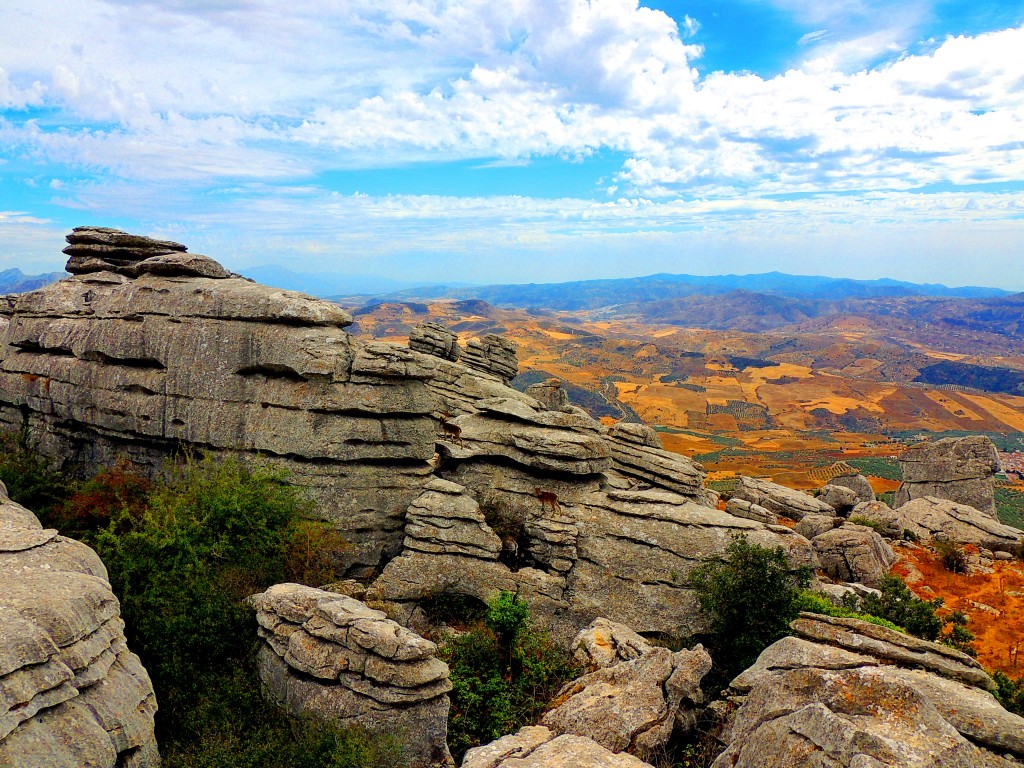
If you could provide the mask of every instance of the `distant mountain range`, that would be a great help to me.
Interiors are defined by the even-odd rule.
[[[435,286],[425,286],[423,282],[404,281],[369,275],[345,275],[334,273],[313,273],[297,272],[278,265],[265,265],[240,270],[243,275],[263,284],[288,290],[293,290],[324,298],[332,298],[360,296],[373,296],[404,291],[432,290]],[[449,286],[452,290],[464,289],[466,284]]]
[[[68,276],[66,272],[54,272],[36,275],[26,275],[18,267],[0,271],[0,294],[28,292],[42,287]]]
[[[791,275],[777,272],[763,274],[706,276],[659,274],[642,277],[541,284],[501,285],[465,287],[437,286],[400,291],[386,297],[396,299],[477,298],[502,307],[535,308],[573,311],[632,305],[642,305],[690,297],[709,297],[738,292],[795,299],[821,301],[917,296],[969,298],[993,298],[1009,295],[1008,291],[994,288],[974,287],[953,288],[936,284],[918,284],[888,279],[867,280]]]

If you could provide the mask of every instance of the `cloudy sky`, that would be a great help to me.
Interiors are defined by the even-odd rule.
[[[179,240],[235,269],[275,263],[297,271],[377,275],[408,281],[529,282],[676,272],[710,274],[779,271],[1024,288],[1024,3],[989,0],[609,0],[5,0],[0,8],[0,265],[34,272],[62,267],[63,233],[76,224],[101,224]]]

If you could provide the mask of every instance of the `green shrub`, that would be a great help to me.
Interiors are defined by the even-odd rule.
[[[868,527],[881,534],[882,532],[883,526],[879,521],[859,515],[854,515],[849,518],[849,523]]]
[[[858,619],[904,633],[903,628],[884,618],[859,611],[849,607],[836,605],[822,594],[806,590],[799,592],[798,601],[799,610],[803,612],[815,613],[833,617]]]
[[[944,618],[946,626],[939,639],[941,643],[974,657],[978,654],[972,645],[976,637],[966,627],[968,620],[967,615],[959,611],[954,611]]]
[[[931,543],[935,550],[940,557],[944,566],[948,571],[959,574],[965,574],[969,572],[968,555],[964,548],[954,542],[946,540],[936,540]]]
[[[35,442],[31,440],[27,429],[0,433],[0,479],[7,488],[9,498],[35,513],[46,526],[53,526],[52,519],[53,510],[61,506],[74,491],[75,487],[74,481],[58,472],[51,471],[47,460],[39,453]]]
[[[798,591],[809,584],[811,573],[806,567],[792,571],[782,547],[769,549],[750,543],[743,537],[734,537],[726,551],[724,560],[709,559],[690,573],[689,584],[696,590],[698,601],[712,634],[708,644],[718,672],[717,679],[728,679],[754,662],[764,648],[789,633],[789,624],[799,614]]]
[[[1013,713],[1024,716],[1024,677],[1013,680],[1004,673],[998,671],[992,674],[997,686],[996,696],[1004,708]]]
[[[554,646],[546,634],[530,628],[526,603],[507,592],[501,592],[490,604],[482,622],[463,634],[446,638],[441,646],[440,655],[449,665],[452,687],[447,739],[451,752],[459,761],[467,749],[491,741],[536,721],[547,703],[565,682],[580,673],[565,652]]]
[[[937,615],[937,610],[943,606],[942,597],[927,601],[917,598],[898,576],[885,576],[880,585],[881,595],[868,595],[864,597],[861,606],[863,612],[886,619],[891,622],[906,629],[911,635],[928,640],[937,640],[944,624],[943,620]]]

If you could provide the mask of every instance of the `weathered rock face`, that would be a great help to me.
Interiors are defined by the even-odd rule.
[[[555,699],[559,704],[544,715],[541,724],[555,732],[589,737],[612,752],[627,751],[643,760],[662,750],[674,732],[686,733],[694,726],[697,709],[704,702],[699,683],[711,668],[711,658],[700,645],[692,650],[684,650],[674,653],[665,648],[650,648],[635,659],[619,662],[595,671],[567,684]]]
[[[647,641],[627,626],[601,618],[597,618],[574,638],[572,646],[573,658],[580,666],[589,671],[594,671],[608,667],[623,661],[635,659],[654,649]]]
[[[974,507],[932,497],[925,497],[908,502],[896,510],[900,520],[899,527],[913,531],[920,539],[944,538],[960,544],[972,544],[991,550],[1014,551],[1024,542],[1024,531],[1003,524]]]
[[[259,673],[267,694],[293,714],[307,716],[341,725],[357,725],[372,732],[394,734],[403,740],[413,768],[430,768],[453,765],[446,746],[449,684],[447,665],[435,657],[436,646],[352,598],[294,584],[279,584],[252,598],[263,639],[258,654]]]
[[[854,490],[841,485],[831,484],[827,484],[821,488],[817,498],[821,501],[827,504],[841,514],[847,515],[858,502],[858,498],[857,494]]]
[[[405,510],[422,489],[435,443],[434,398],[423,381],[432,375],[432,359],[392,345],[358,342],[343,330],[352,318],[337,306],[298,294],[264,287],[243,279],[141,270],[149,261],[191,256],[177,252],[130,261],[171,246],[137,244],[133,235],[130,244],[112,244],[70,278],[18,297],[0,342],[0,425],[21,426],[24,418],[44,454],[89,473],[124,454],[141,467],[158,466],[182,445],[248,458],[259,456],[289,470],[313,495],[320,514],[333,522],[353,545],[343,554],[356,573],[371,569],[401,549]],[[72,244],[72,248],[101,247],[95,243]]]
[[[137,656],[127,649],[118,603],[106,580],[108,574],[96,554],[88,546],[43,529],[32,513],[11,501],[0,483],[0,759],[2,766],[94,766],[105,768],[143,768],[159,765],[153,718],[157,707],[151,683]]]
[[[702,626],[694,594],[687,586],[687,574],[707,557],[723,553],[735,534],[767,547],[783,546],[794,566],[816,563],[810,542],[782,526],[768,526],[695,503],[666,490],[633,491],[616,489],[607,484],[614,475],[584,480],[547,480],[546,489],[558,496],[557,509],[535,495],[536,477],[512,467],[474,462],[460,463],[446,475],[475,501],[444,501],[447,508],[461,510],[443,535],[423,534],[423,507],[438,506],[440,486],[410,507],[413,525],[407,527],[409,543],[401,556],[389,562],[367,593],[368,600],[386,602],[400,621],[418,601],[443,594],[463,594],[488,602],[501,590],[517,592],[530,601],[534,616],[566,644],[593,619],[603,616],[643,632],[679,637],[696,633]],[[495,535],[502,540],[502,557],[494,559]],[[468,547],[465,542],[486,542],[483,546]]]
[[[844,768],[913,766],[923,768],[1010,768],[1019,764],[1000,755],[1024,756],[1024,719],[1003,710],[991,694],[994,683],[973,659],[947,647],[853,619],[837,619],[805,614],[792,625],[798,636],[784,638],[764,651],[755,665],[734,680],[731,687],[746,697],[724,736],[730,744],[714,764],[714,768],[779,768],[800,765]]]
[[[428,322],[415,327],[410,331],[409,342],[409,349],[451,361],[456,361],[462,356],[457,334],[438,323]]]
[[[869,527],[847,523],[841,527],[819,534],[811,540],[822,568],[830,577],[846,582],[858,582],[871,587],[878,587],[882,579],[886,576],[897,557],[892,549],[879,534]]]
[[[930,496],[973,507],[993,518],[997,515],[994,499],[994,474],[998,469],[998,460],[995,447],[986,436],[971,436],[962,438],[950,438],[916,444],[899,457],[904,482],[896,493],[895,504],[897,508],[912,500]]]
[[[798,521],[808,514],[835,515],[835,509],[826,503],[807,494],[764,480],[748,477],[741,477],[739,486],[732,494],[732,498],[740,499],[759,506],[774,514]]]
[[[560,379],[550,379],[546,381],[528,386],[523,392],[538,401],[544,409],[553,411],[572,412],[567,393],[562,389]]]
[[[730,498],[726,504],[726,512],[737,517],[754,520],[765,523],[772,524],[777,523],[778,516],[761,506],[739,498]],[[797,531],[802,535],[807,535],[802,531]]]
[[[846,488],[852,490],[856,495],[856,503],[860,503],[871,502],[875,500],[875,494],[867,478],[859,474],[854,475],[843,475],[832,478],[827,484],[827,486],[836,486]]]
[[[881,535],[887,538],[897,539],[901,537],[903,532],[901,513],[897,512],[881,501],[872,501],[857,504],[850,513],[851,522],[866,521],[873,523]]]
[[[700,464],[690,461],[681,455],[664,450],[660,438],[655,430],[648,425],[624,422],[620,422],[609,429],[607,436],[610,454],[615,469],[646,484],[676,492],[695,499],[709,506],[714,506],[707,490],[702,487],[705,476],[704,469]]]
[[[495,376],[506,384],[518,374],[518,360],[516,347],[509,339],[493,334],[489,334],[477,339],[471,339],[467,344],[462,356],[463,362],[469,367]]]
[[[503,737],[492,743],[468,751],[462,764],[463,768],[653,768],[648,764],[629,754],[614,754],[589,738],[573,735],[557,735],[541,725],[521,729],[518,733]]]

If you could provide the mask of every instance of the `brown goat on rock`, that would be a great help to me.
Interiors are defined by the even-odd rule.
[[[441,439],[448,440],[457,444],[463,446],[461,434],[461,428],[457,425],[449,422],[452,417],[451,413],[446,411],[441,413]]]
[[[560,513],[561,511],[557,496],[554,492],[543,490],[539,488],[535,488],[534,491],[538,499],[540,499],[542,507],[542,512],[550,505],[552,512],[556,512]]]

